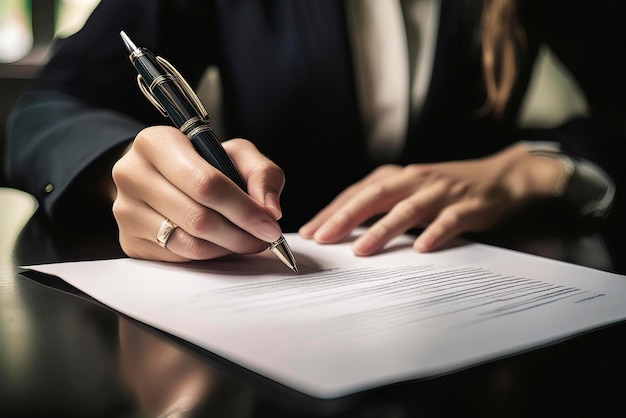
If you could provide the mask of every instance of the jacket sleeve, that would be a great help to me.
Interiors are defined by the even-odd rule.
[[[136,84],[136,73],[128,59],[128,54],[119,34],[123,30],[139,43],[167,57],[168,51],[175,51],[180,38],[198,39],[190,36],[188,21],[178,18],[177,13],[183,15],[189,12],[185,7],[189,2],[181,1],[103,0],[78,33],[53,45],[54,53],[29,91],[18,100],[9,119],[7,137],[7,178],[11,185],[33,194],[50,217],[56,221],[75,220],[77,216],[90,209],[86,202],[97,202],[93,198],[99,192],[87,173],[93,174],[93,167],[102,166],[101,176],[110,175],[110,168],[115,159],[108,158],[131,141],[144,126],[169,123],[148,102],[139,91]],[[206,63],[204,59],[197,59],[191,67],[188,62],[180,62],[191,80],[198,80]],[[99,201],[101,208],[110,212],[110,202]]]
[[[7,169],[10,184],[34,195],[51,218],[58,220],[80,213],[88,201],[93,201],[92,196],[76,195],[68,192],[76,188],[88,167],[121,144],[129,142],[144,127],[141,123],[124,115],[108,109],[93,109],[71,96],[51,91],[36,91],[24,95],[17,103],[10,122]]]

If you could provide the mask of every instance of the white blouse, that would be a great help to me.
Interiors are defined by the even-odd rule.
[[[431,79],[439,22],[440,0],[346,0],[346,11],[349,35],[355,68],[361,115],[367,138],[369,155],[379,162],[391,161],[400,154],[403,148],[410,114],[419,112],[425,99]]]

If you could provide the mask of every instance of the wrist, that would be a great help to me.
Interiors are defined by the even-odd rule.
[[[523,194],[530,199],[543,199],[563,196],[566,190],[570,179],[574,171],[574,164],[569,157],[559,153],[539,152],[529,151],[526,156],[519,161],[516,168],[520,171],[521,184],[523,184]]]

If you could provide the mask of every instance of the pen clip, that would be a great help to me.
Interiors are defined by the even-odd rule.
[[[157,55],[156,60],[173,78],[181,89],[183,93],[187,96],[197,113],[200,117],[208,122],[209,120],[209,114],[200,100],[191,87],[184,78],[173,65],[163,58]]]
[[[168,117],[168,114],[165,108],[161,105],[147,86],[145,81],[141,75],[137,75],[137,83],[140,90],[144,95],[159,111],[164,117]]]

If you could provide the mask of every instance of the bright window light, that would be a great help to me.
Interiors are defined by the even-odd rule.
[[[25,0],[0,0],[0,62],[9,63],[18,61],[27,55],[33,46],[33,39],[32,30],[30,22],[30,14]]]

